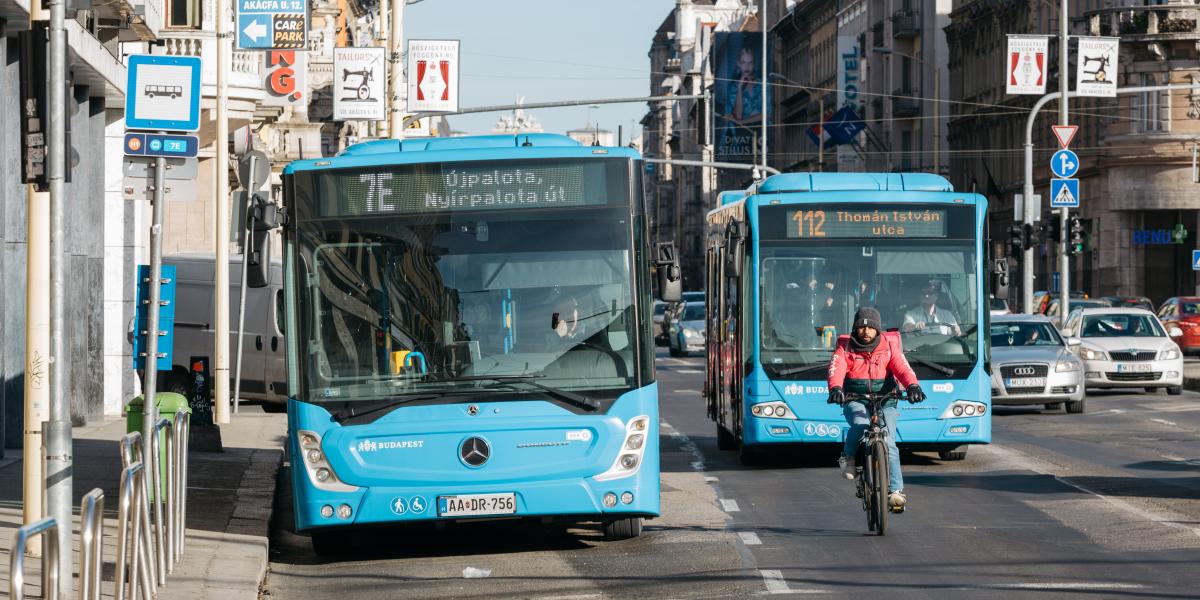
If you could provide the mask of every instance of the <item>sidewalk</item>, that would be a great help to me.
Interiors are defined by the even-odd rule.
[[[1184,368],[1184,382],[1183,387],[1188,390],[1196,391],[1200,391],[1200,363],[1185,363]]]
[[[263,413],[258,406],[245,406],[221,430],[224,453],[192,452],[189,461],[187,543],[183,555],[157,596],[163,600],[192,599],[256,599],[268,565],[268,540],[276,473],[282,460],[282,446],[286,429],[286,415]],[[125,421],[114,419],[74,429],[74,501],[75,511],[83,494],[98,486],[105,491],[105,541],[102,592],[107,599],[113,592],[118,483],[121,466],[117,442],[125,433]],[[9,564],[12,539],[22,520],[22,461],[0,463],[0,598],[8,598]],[[40,580],[40,559],[26,559],[27,594],[34,592]],[[78,570],[78,517],[76,513],[73,560]]]

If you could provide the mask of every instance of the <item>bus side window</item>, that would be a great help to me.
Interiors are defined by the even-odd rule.
[[[275,324],[280,335],[286,335],[285,310],[285,301],[282,289],[275,291]]]

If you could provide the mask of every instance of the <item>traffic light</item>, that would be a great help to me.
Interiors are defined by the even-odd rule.
[[[1048,219],[1044,228],[1046,239],[1054,244],[1058,243],[1060,239],[1061,225],[1060,220],[1052,216],[1052,217]]]
[[[1081,254],[1084,250],[1084,240],[1083,235],[1084,231],[1081,219],[1073,216],[1069,222],[1069,253],[1073,255]]]
[[[1013,224],[1008,229],[1009,236],[1008,243],[1010,251],[1010,255],[1019,255],[1026,246],[1026,240],[1024,226],[1020,224]]]

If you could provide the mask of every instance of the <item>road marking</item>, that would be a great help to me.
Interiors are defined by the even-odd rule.
[[[740,509],[736,500],[730,499],[720,499],[720,502],[724,511],[727,512],[739,512]]]
[[[678,389],[673,392],[682,394],[686,393],[693,394],[699,394],[701,390],[691,389]]]
[[[1188,465],[1195,466],[1200,466],[1200,459],[1190,459],[1173,455],[1169,455],[1163,454],[1161,457],[1169,461],[1174,462],[1180,462]]]
[[[719,480],[718,477],[712,476],[705,476],[704,479],[705,482],[715,482]]]
[[[1021,582],[1014,583],[981,584],[967,587],[966,589],[1045,589],[1068,590],[1097,590],[1120,589],[1142,589],[1148,587],[1142,584],[1138,584],[1107,582]]]
[[[668,362],[677,365],[685,366],[689,366],[693,363],[676,358],[663,358],[661,362]]]
[[[752,532],[738,532],[738,536],[740,537],[743,544],[748,545],[761,545],[762,543],[759,537],[756,533]]]
[[[1152,418],[1151,421],[1170,426],[1177,427],[1178,425],[1174,422],[1168,420],[1157,418]]]
[[[705,371],[694,369],[680,369],[675,371],[676,373],[685,374],[701,374]]]
[[[788,594],[792,592],[786,581],[779,570],[759,570],[760,574],[764,581],[768,594]]]

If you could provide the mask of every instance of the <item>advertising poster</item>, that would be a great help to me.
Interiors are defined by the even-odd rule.
[[[1006,82],[1006,93],[1010,95],[1045,95],[1046,85],[1048,36],[1031,36],[1009,35],[1007,43]]]
[[[307,93],[307,52],[285,50],[272,50],[263,53],[266,63],[264,85],[266,92],[263,104],[269,106],[305,106],[308,100]]]
[[[458,111],[459,65],[459,40],[410,40],[408,45],[407,62],[409,76],[407,101],[408,113],[452,113]]]
[[[333,118],[338,121],[355,120],[383,120],[386,114],[385,97],[386,68],[385,49],[381,47],[340,47],[334,49]]]
[[[1115,97],[1117,89],[1118,60],[1119,38],[1097,37],[1078,37],[1076,91],[1079,96],[1098,97]]]
[[[759,32],[715,33],[714,56],[714,70],[716,79],[714,87],[714,123],[716,160],[726,162],[753,163],[757,161],[763,119],[762,108],[763,93],[770,93],[769,86],[764,92],[761,50],[762,38]],[[771,97],[767,97],[768,110],[767,119],[769,124]]]

